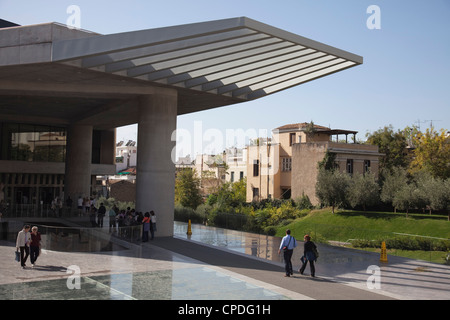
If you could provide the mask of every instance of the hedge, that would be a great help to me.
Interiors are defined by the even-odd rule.
[[[387,249],[411,250],[434,251],[450,251],[450,240],[442,240],[425,238],[415,237],[396,237],[392,238],[388,238],[384,240],[380,239],[376,240],[356,239],[351,242],[353,247],[364,248],[381,248],[382,241],[385,241]]]

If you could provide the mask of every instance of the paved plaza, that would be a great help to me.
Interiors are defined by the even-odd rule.
[[[319,245],[320,257],[316,265],[316,278],[309,278],[309,266],[303,276],[297,272],[290,278],[284,278],[284,263],[273,248],[278,248],[280,238],[216,228],[193,225],[191,238],[186,235],[187,224],[175,222],[175,237],[162,237],[146,243],[128,244],[113,251],[91,252],[64,252],[43,250],[34,269],[29,266],[23,270],[14,259],[14,242],[0,242],[0,253],[3,258],[0,263],[0,300],[38,299],[127,300],[277,300],[380,300],[395,299],[450,300],[450,266],[390,256],[388,263],[380,264],[379,254],[323,245]],[[367,270],[370,266],[378,266],[380,271],[380,288],[368,289],[367,281],[372,274]],[[293,256],[294,269],[298,271],[302,245],[301,241]]]

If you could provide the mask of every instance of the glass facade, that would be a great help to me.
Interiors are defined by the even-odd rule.
[[[66,146],[67,136],[66,129],[58,127],[40,125],[20,124],[0,124],[1,129],[0,150],[0,160],[32,161],[35,162],[64,162],[66,157]]]

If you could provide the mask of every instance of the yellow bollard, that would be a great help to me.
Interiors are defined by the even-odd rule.
[[[383,241],[381,247],[381,249],[380,262],[384,262],[386,263],[388,262],[387,255],[387,251],[385,241]]]
[[[190,235],[188,236],[192,235],[191,226],[191,220],[188,220],[188,226],[187,235]]]

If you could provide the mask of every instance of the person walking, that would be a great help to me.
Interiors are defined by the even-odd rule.
[[[290,235],[291,232],[288,228],[286,231],[286,236],[282,239],[278,252],[279,255],[282,249],[283,250],[285,266],[285,277],[289,277],[293,275],[293,271],[291,259],[293,254],[293,250],[297,245],[296,241],[294,237]]]
[[[305,234],[304,239],[304,254],[301,259],[302,263],[302,267],[299,270],[300,274],[303,274],[304,271],[308,262],[309,262],[310,266],[311,277],[315,277],[315,267],[314,262],[316,261],[317,257],[317,248],[313,241],[312,243],[310,236]]]
[[[91,224],[92,227],[98,227],[98,225],[96,221],[96,210],[97,210],[93,205],[92,208],[90,210],[89,217]]]
[[[143,233],[142,240],[143,242],[147,242],[148,240],[148,233],[151,229],[151,221],[150,214],[147,212],[146,212],[142,221],[143,227]]]
[[[30,261],[32,265],[32,267],[34,267],[36,263],[36,261],[40,253],[41,245],[41,235],[38,231],[38,227],[37,226],[33,226],[31,230],[32,230],[31,235],[30,233],[31,238],[30,249]]]
[[[77,203],[78,215],[81,217],[83,214],[83,199],[80,195],[77,201]]]
[[[103,220],[106,213],[106,208],[103,203],[101,203],[99,208],[97,212],[97,226],[101,228],[103,227]]]
[[[113,227],[115,231],[116,225],[116,213],[115,208],[116,208],[115,206],[111,208],[108,213],[109,217],[109,230],[111,233],[111,231]]]
[[[155,239],[154,238],[154,234],[157,230],[156,229],[156,216],[154,210],[150,211],[150,218],[151,222],[150,226],[151,240]]]
[[[30,229],[30,225],[24,225],[23,229],[22,230],[18,232],[18,235],[16,241],[16,246],[17,250],[20,250],[20,254],[21,260],[20,260],[22,268],[26,268],[26,261],[28,258],[30,252],[29,251],[29,246],[31,241],[30,232],[29,234]]]

